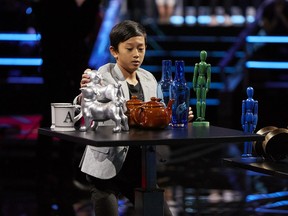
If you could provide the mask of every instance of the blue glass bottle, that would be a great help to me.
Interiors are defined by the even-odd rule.
[[[165,103],[166,107],[168,103],[170,98],[170,92],[169,94],[170,89],[170,85],[171,85],[173,81],[172,74],[172,61],[170,60],[162,60],[162,75],[161,79],[158,83],[158,89],[159,87],[162,91],[163,95],[163,102]]]
[[[172,127],[186,127],[188,123],[188,119],[190,94],[190,90],[187,84],[185,77],[185,71],[184,69],[185,65],[183,60],[177,60],[179,61],[175,61],[175,76],[170,88],[170,98],[175,100],[172,106],[172,118],[171,123]]]

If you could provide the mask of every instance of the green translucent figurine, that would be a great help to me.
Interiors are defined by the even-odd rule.
[[[205,62],[207,57],[207,52],[203,50],[200,53],[200,58],[201,62],[195,64],[193,79],[193,89],[196,93],[196,125],[198,121],[199,122],[203,122],[203,124],[205,119],[206,105],[206,96],[208,91],[209,91],[211,80],[211,65]],[[207,121],[206,124],[203,125],[207,125]]]

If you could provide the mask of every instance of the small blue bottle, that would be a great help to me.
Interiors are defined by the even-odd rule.
[[[172,61],[170,60],[162,60],[162,75],[161,79],[158,83],[158,89],[159,87],[162,91],[163,95],[163,101],[167,107],[170,97],[170,87],[173,81],[172,74]]]
[[[183,60],[179,60],[175,61],[175,76],[173,81],[170,87],[170,98],[175,100],[172,106],[172,115],[171,126],[176,128],[180,128],[187,127],[188,121],[189,105],[191,104],[189,103],[190,97],[190,89],[187,85],[187,83],[185,77],[185,71],[184,69],[185,65]]]

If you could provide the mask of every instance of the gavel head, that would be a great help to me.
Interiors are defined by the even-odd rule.
[[[265,135],[265,140],[262,142],[254,142],[254,149],[256,153],[257,154],[269,160],[277,161],[285,159],[288,155],[288,129],[284,128],[278,128],[273,126],[269,126],[261,129],[256,133],[260,135]]]

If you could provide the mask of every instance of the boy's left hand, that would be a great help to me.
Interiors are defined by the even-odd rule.
[[[189,107],[188,118],[188,120],[189,122],[193,120],[194,116],[193,111],[191,107]]]

